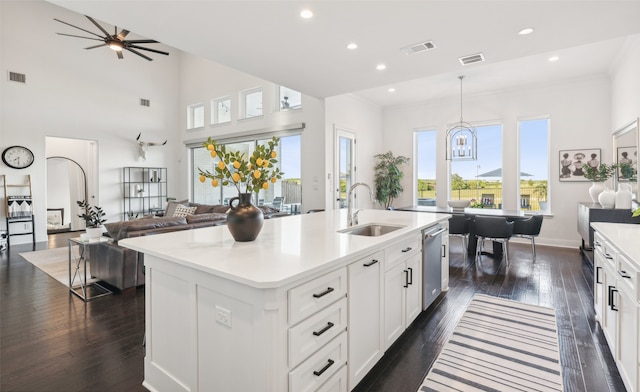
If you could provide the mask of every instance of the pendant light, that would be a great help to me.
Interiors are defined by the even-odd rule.
[[[477,133],[475,128],[470,124],[463,121],[462,108],[462,81],[465,76],[459,76],[460,82],[460,121],[448,129],[446,141],[447,141],[446,158],[448,160],[477,160]]]

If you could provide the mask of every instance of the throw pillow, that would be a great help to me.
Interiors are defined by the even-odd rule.
[[[175,217],[185,217],[189,215],[191,215],[195,213],[197,207],[188,207],[183,205],[180,205],[176,206],[175,210],[172,216]]]
[[[163,216],[172,217],[174,213],[177,206],[180,205],[184,205],[188,203],[188,199],[184,199],[186,200],[176,201],[170,201],[168,202]]]

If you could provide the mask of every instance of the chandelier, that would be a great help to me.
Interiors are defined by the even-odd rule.
[[[465,76],[459,76],[460,82],[460,121],[448,129],[446,141],[447,141],[446,158],[448,160],[477,160],[477,133],[475,128],[470,124],[463,121],[462,110],[462,81]]]

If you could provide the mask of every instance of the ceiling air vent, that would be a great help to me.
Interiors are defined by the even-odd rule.
[[[435,44],[431,41],[426,41],[428,42],[424,42],[416,44],[401,48],[401,50],[404,54],[409,55],[415,54],[418,53],[425,51],[431,50],[436,48]]]
[[[142,99],[141,97],[140,102],[140,104],[141,106],[150,107],[150,100],[146,99]]]
[[[477,53],[479,54],[475,54],[466,56],[459,58],[460,63],[463,65],[467,65],[479,62],[481,62],[485,61],[484,56],[482,53]]]
[[[9,71],[9,81],[11,81],[26,84],[26,75],[20,73]]]

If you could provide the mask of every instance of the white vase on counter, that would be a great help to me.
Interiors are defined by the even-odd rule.
[[[602,193],[606,188],[603,182],[592,182],[592,184],[590,188],[589,189],[589,194],[591,198],[593,203],[599,203],[598,198],[601,192]]]
[[[631,209],[632,203],[632,199],[631,184],[624,182],[620,182],[618,185],[618,189],[615,194],[615,209]]]
[[[616,195],[615,191],[607,189],[606,189],[600,193],[598,197],[598,202],[603,206],[601,207],[609,209],[614,208],[615,205]]]

